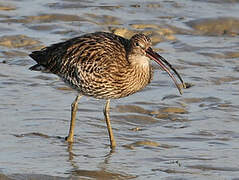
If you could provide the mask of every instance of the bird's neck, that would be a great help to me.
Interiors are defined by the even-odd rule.
[[[132,55],[134,56],[129,56],[129,61],[131,64],[131,66],[136,67],[143,70],[144,69],[148,70],[147,69],[149,68],[150,64],[150,59],[148,57],[139,55]]]
[[[144,88],[152,79],[152,73],[153,73],[149,58],[148,58],[145,56],[134,56],[133,59],[129,59],[130,63],[130,78],[128,79],[129,83],[130,84],[132,85],[135,92],[139,90]],[[138,85],[135,85],[136,84]]]

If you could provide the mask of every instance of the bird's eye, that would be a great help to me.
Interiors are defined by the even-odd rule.
[[[140,46],[138,42],[136,42],[136,46]]]

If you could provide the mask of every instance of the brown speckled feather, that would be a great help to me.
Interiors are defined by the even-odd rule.
[[[152,79],[152,69],[147,59],[142,59],[142,63],[135,60],[137,56],[138,52],[134,52],[135,41],[144,41],[142,42],[150,45],[150,41],[145,35],[140,34],[133,39],[129,40],[111,33],[101,32],[95,32],[97,33],[88,34],[71,39],[70,40],[47,47],[39,51],[32,52],[30,55],[38,64],[60,77],[73,88],[77,90],[84,95],[105,99],[118,98],[127,96],[145,87]],[[30,68],[34,70],[36,65]]]

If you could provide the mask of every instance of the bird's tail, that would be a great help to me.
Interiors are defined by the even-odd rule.
[[[29,68],[30,70],[35,71],[43,71],[47,72],[46,67],[44,67],[44,63],[43,59],[44,55],[43,56],[42,51],[35,51],[30,54],[29,55],[31,58],[37,62],[38,63],[34,65]]]
[[[28,69],[30,70],[35,71],[44,71],[47,69],[45,67],[39,64],[37,64],[32,66]]]

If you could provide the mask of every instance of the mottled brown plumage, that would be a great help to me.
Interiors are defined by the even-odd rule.
[[[138,56],[137,52],[135,52],[135,44],[130,45],[130,41],[119,36],[114,35],[110,33],[105,33],[101,32],[99,33],[89,34],[69,40],[63,43],[55,44],[40,51],[36,51],[29,55],[41,65],[51,72],[61,77],[64,81],[84,95],[102,99],[108,99],[124,97],[136,92],[145,87],[150,81],[152,77],[152,68],[148,63],[145,65],[141,65],[140,62],[135,61],[134,56]],[[133,38],[138,41],[143,37],[141,40],[146,46],[150,45],[150,40],[142,35],[138,35]]]
[[[79,92],[79,95],[72,105],[72,109],[71,128],[67,140],[72,143],[73,139],[73,134],[75,115],[80,95],[84,95],[107,100],[106,106],[104,112],[111,141],[111,148],[115,147],[115,143],[109,119],[109,100],[111,99],[124,97],[134,93],[144,88],[152,79],[153,71],[149,61],[151,59],[155,60],[163,69],[167,71],[174,81],[179,90],[181,90],[176,82],[176,80],[165,65],[169,66],[176,74],[182,83],[184,82],[173,67],[162,57],[151,49],[151,42],[149,38],[142,34],[136,34],[129,40],[111,33],[101,32],[96,32],[71,39],[67,41],[52,45],[41,50],[32,52],[30,56],[38,63],[30,68],[32,70],[45,69],[59,76],[68,84]]]

